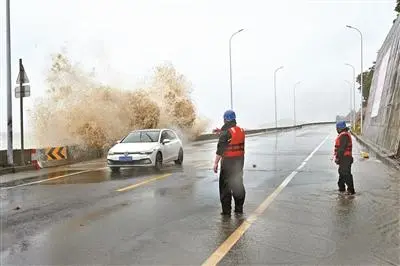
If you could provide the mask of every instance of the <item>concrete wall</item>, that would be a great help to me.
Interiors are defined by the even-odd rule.
[[[373,77],[368,104],[366,109],[363,130],[363,138],[371,144],[377,147],[383,153],[390,157],[400,156],[400,79],[399,75],[400,71],[400,19],[397,20],[392,27],[379,51],[376,62],[376,69]]]
[[[3,167],[7,165],[7,151],[5,150],[0,150],[0,167]],[[14,160],[14,163],[18,165],[21,165],[21,150],[14,150],[13,156]],[[24,154],[25,164],[30,164],[31,162],[31,149],[27,149],[29,150],[24,150]]]
[[[25,164],[28,165],[32,163],[33,158],[32,151],[36,151],[37,158],[41,163],[42,167],[48,167],[76,162],[85,161],[100,158],[103,156],[105,151],[101,150],[93,149],[83,149],[78,146],[67,146],[67,160],[61,160],[47,161],[47,157],[45,153],[44,149],[38,149],[34,150],[30,149],[24,150],[25,155],[24,160],[25,158]],[[7,150],[0,150],[0,167],[7,167]],[[21,160],[20,156],[21,152],[20,150],[14,150],[14,165],[21,165]]]

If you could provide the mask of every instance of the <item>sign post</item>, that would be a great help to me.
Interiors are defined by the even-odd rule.
[[[28,83],[30,82],[25,71],[22,63],[22,59],[19,59],[19,72],[18,77],[16,82],[19,86],[15,88],[15,96],[16,98],[20,98],[20,114],[21,120],[20,118],[21,136],[21,165],[25,165],[24,150],[24,136],[23,115],[23,98],[25,97],[29,97],[30,95],[30,86]]]

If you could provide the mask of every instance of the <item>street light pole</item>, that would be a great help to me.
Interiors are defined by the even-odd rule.
[[[294,126],[296,126],[296,86],[302,82],[300,81],[298,82],[294,85],[293,92],[294,100],[294,104],[293,107],[294,109]]]
[[[232,82],[232,68],[231,51],[231,42],[233,37],[237,34],[243,31],[245,29],[241,29],[236,32],[232,34],[229,40],[229,54],[230,70],[230,99],[231,109],[233,109],[233,99]]]
[[[360,85],[361,93],[361,99],[360,122],[360,135],[362,135],[363,131],[363,99],[364,101],[363,92],[363,37],[362,32],[358,29],[352,26],[348,25],[345,26],[348,27],[348,28],[356,30],[360,35],[361,49],[361,57],[360,61],[361,67],[361,76],[360,80],[361,86]]]
[[[11,43],[10,20],[10,0],[6,0],[6,64],[7,74],[6,78],[7,82],[7,161],[10,166],[14,165],[13,154],[13,135],[12,128],[13,130],[12,121],[12,101],[11,78]]]
[[[283,66],[282,66],[278,68],[274,71],[274,89],[275,105],[275,128],[277,128],[277,99],[276,84],[276,75],[277,71],[280,71],[278,70],[283,69]]]
[[[352,120],[351,116],[352,117],[351,111],[352,113],[352,83],[347,80],[344,81],[349,85],[350,91],[350,118],[349,116],[350,120]],[[354,121],[350,123],[352,123],[352,126],[355,122]]]
[[[354,128],[356,120],[356,113],[355,108],[356,110],[355,99],[355,79],[356,81],[355,72],[355,67],[353,65],[346,63],[345,65],[349,66],[351,67],[353,71],[353,75],[352,79],[353,83],[353,128]]]

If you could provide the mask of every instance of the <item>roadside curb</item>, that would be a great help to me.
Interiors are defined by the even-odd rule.
[[[380,151],[379,150],[377,147],[361,137],[351,132],[351,133],[361,144],[374,152],[378,158],[384,162],[388,165],[400,171],[400,163],[397,161],[393,159],[389,158]]]

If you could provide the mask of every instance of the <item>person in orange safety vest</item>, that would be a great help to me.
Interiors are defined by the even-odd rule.
[[[221,215],[231,215],[231,200],[233,195],[235,206],[235,214],[243,214],[243,207],[245,199],[245,190],[243,182],[244,155],[245,153],[245,133],[243,128],[236,125],[236,115],[234,111],[229,110],[224,113],[224,125],[221,129],[217,146],[216,156],[214,164],[214,172],[218,173],[218,165],[221,160],[221,166],[219,180],[219,186],[220,200],[222,207]]]
[[[339,192],[345,193],[346,191],[345,185],[347,185],[347,194],[355,194],[355,192],[353,180],[353,176],[351,172],[351,167],[353,162],[352,149],[352,138],[346,125],[345,121],[340,121],[336,123],[336,128],[339,135],[337,137],[335,143],[334,155],[335,159],[335,163],[339,165],[338,174],[339,172],[339,178],[338,182]]]

